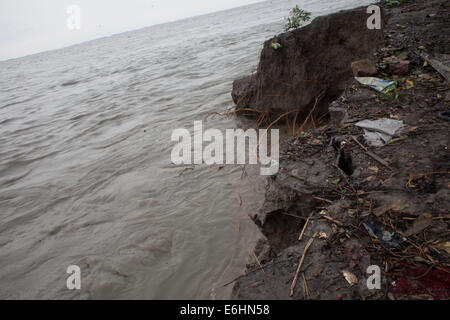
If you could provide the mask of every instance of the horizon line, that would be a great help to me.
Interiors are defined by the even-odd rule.
[[[260,0],[253,3],[242,5],[239,6],[221,10],[209,12],[201,14],[189,16],[178,19],[157,23],[134,29],[127,30],[120,32],[114,33],[107,35],[100,36],[96,38],[85,40],[68,45],[63,45],[63,46],[36,52],[5,59],[0,59],[0,63],[24,58],[49,52],[61,50],[72,47],[87,43],[94,41],[103,39],[128,33],[134,32],[158,26],[175,23],[196,18],[207,16],[213,14],[234,10],[240,8],[248,7],[257,4],[264,2],[271,1],[269,0]]]

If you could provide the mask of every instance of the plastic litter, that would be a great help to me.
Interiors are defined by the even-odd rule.
[[[394,81],[387,81],[379,78],[373,77],[355,77],[356,80],[361,84],[366,85],[378,91],[383,93],[387,93],[394,90],[396,86]]]
[[[276,50],[283,48],[282,45],[278,43],[273,43],[272,41],[271,45],[271,49],[272,48]]]
[[[401,131],[404,126],[403,121],[395,120],[387,118],[377,120],[364,120],[357,123],[355,125],[364,129],[365,134],[364,135],[366,142],[373,146],[383,146],[387,143],[394,137],[399,135]]]
[[[414,88],[414,86],[415,86],[413,81],[411,80],[406,80],[405,83],[405,89],[409,89],[408,90],[412,88]]]
[[[383,229],[381,226],[373,221],[367,220],[363,224],[368,233],[373,237],[379,240],[385,247],[389,248],[393,248],[398,246],[407,240],[401,235],[397,233]]]

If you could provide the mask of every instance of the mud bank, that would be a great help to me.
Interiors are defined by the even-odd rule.
[[[373,59],[373,54],[383,41],[383,34],[382,29],[367,29],[368,16],[366,6],[356,9],[343,11],[333,14],[316,18],[307,26],[275,37],[265,42],[256,74],[234,81],[232,95],[238,111],[248,115],[258,115],[265,114],[271,118],[290,111],[296,111],[298,118],[304,118],[315,103],[316,97],[321,96],[320,104],[316,109],[314,115],[318,116],[324,113],[328,104],[339,97],[348,84],[352,72],[349,67],[352,62],[364,58]],[[274,50],[271,46],[272,42],[282,44],[282,49]],[[381,16],[381,27],[384,28],[384,20]]]
[[[259,213],[252,217],[266,238],[258,244],[247,272],[233,283],[235,299],[448,299],[450,292],[450,236],[449,232],[450,184],[450,125],[441,114],[449,110],[449,102],[446,97],[450,88],[445,76],[446,58],[450,50],[448,41],[450,4],[444,0],[434,0],[423,3],[418,1],[391,9],[385,8],[386,23],[381,41],[349,59],[330,54],[345,62],[338,83],[345,83],[345,87],[335,87],[343,93],[331,103],[324,101],[329,110],[327,123],[316,128],[314,122],[310,123],[311,129],[296,135],[295,124],[291,124],[293,135],[281,141],[280,172],[268,180],[265,203]],[[396,82],[396,89],[387,95],[359,84],[352,76],[351,62],[368,57],[376,64],[378,78]],[[354,124],[362,120],[377,120],[382,119],[402,121],[403,127],[400,133],[383,146],[373,147],[364,136],[364,130]],[[250,90],[252,96],[239,100],[239,92],[243,87],[246,91],[266,76],[262,73],[252,76],[253,80],[242,80],[235,83],[233,94],[238,108],[259,107],[267,104],[255,88]],[[381,270],[380,289],[368,289],[368,267],[376,265]],[[324,30],[314,22],[308,27],[291,34],[280,35],[277,39],[300,39],[317,29]],[[260,65],[268,63],[267,42],[263,51]],[[294,76],[292,72],[280,73],[277,78],[284,81]],[[290,90],[284,92],[286,101],[297,101]],[[313,69],[320,63],[320,59],[308,60],[308,66]],[[305,99],[300,109],[311,108],[311,98]],[[443,67],[438,73],[432,59],[437,59]],[[337,18],[318,18],[324,24]],[[333,92],[332,81],[326,87],[327,92]],[[321,90],[312,92],[310,97],[317,97]],[[366,56],[372,49],[377,49],[371,57]],[[286,90],[277,88],[273,82],[273,90]],[[306,45],[301,52],[310,50]],[[276,107],[281,112],[282,104]]]

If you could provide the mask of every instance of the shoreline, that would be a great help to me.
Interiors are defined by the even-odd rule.
[[[450,214],[450,153],[449,123],[439,115],[449,110],[448,94],[450,87],[444,76],[433,66],[435,60],[441,61],[450,50],[444,34],[449,34],[449,4],[442,0],[434,0],[424,4],[416,1],[391,8],[383,7],[388,18],[384,32],[384,42],[375,54],[378,78],[396,83],[396,95],[386,95],[352,80],[340,96],[327,104],[330,113],[328,122],[281,141],[280,152],[280,172],[268,180],[265,203],[259,213],[253,219],[265,237],[257,246],[246,273],[235,281],[232,298],[241,300],[280,299],[392,299],[448,299],[450,294],[450,238],[448,234]],[[403,122],[403,131],[384,145],[376,147],[369,144],[364,136],[365,131],[354,125],[363,120],[374,120],[387,119]],[[380,273],[380,289],[368,289],[367,280],[372,275],[366,271],[372,266],[376,266]],[[408,64],[407,72],[395,68]],[[391,63],[397,58],[406,62]]]

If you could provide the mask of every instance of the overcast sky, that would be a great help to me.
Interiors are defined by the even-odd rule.
[[[261,1],[262,0],[0,0],[0,60],[18,57],[47,50],[54,49],[113,34],[136,29],[156,24],[240,6]],[[80,10],[81,29],[70,30],[67,24],[68,20],[75,22],[74,15],[67,12],[68,7],[75,4]]]

